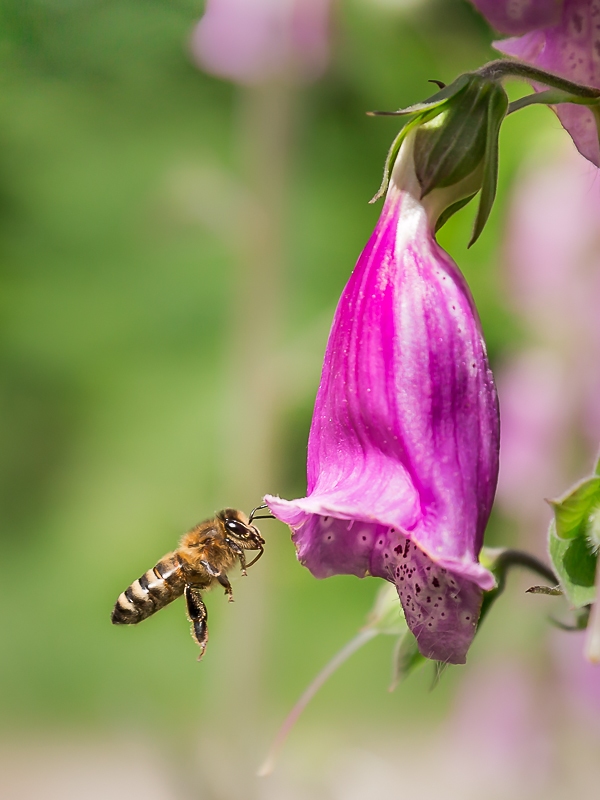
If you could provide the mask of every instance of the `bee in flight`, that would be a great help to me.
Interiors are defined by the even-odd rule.
[[[238,560],[243,574],[263,555],[265,541],[253,523],[257,511],[267,507],[263,505],[254,509],[249,518],[241,511],[227,508],[217,513],[215,517],[200,523],[182,536],[178,549],[162,557],[154,567],[149,570],[120,594],[114,607],[111,619],[114,624],[137,624],[184,594],[193,637],[200,647],[199,661],[204,654],[208,638],[207,619],[207,610],[201,594],[217,582],[223,586],[230,603],[233,599],[232,588],[227,575]],[[245,550],[260,551],[250,563],[246,563]]]

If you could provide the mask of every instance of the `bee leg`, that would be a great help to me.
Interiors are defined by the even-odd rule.
[[[228,538],[224,539],[231,549],[235,552],[239,559],[243,576],[247,576],[246,568],[245,553],[244,549],[240,547],[237,543]]]
[[[207,610],[202,598],[199,590],[187,584],[184,591],[185,595],[187,614],[188,618],[192,624],[191,632],[193,637],[199,646],[201,651],[198,657],[198,661],[203,657],[208,639],[207,616]]]
[[[229,602],[233,602],[233,595],[232,588],[228,577],[224,574],[217,576],[218,581],[225,589],[225,593],[227,596]]]

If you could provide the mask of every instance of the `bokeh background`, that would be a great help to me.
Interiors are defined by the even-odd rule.
[[[211,640],[200,665],[180,600],[137,628],[111,627],[109,613],[119,592],[175,545],[180,533],[227,504],[250,510],[267,491],[289,497],[303,495],[307,434],[327,334],[337,299],[380,210],[367,202],[376,190],[397,121],[365,117],[365,110],[405,106],[432,93],[429,78],[447,80],[492,58],[493,33],[466,0],[280,0],[276,27],[261,29],[266,0],[221,3],[229,18],[196,25],[205,8],[201,0],[6,0],[0,1],[0,478],[2,578],[0,582],[0,797],[185,799],[418,797],[551,799],[587,795],[600,780],[600,672],[583,663],[581,635],[554,631],[546,617],[570,618],[559,600],[523,594],[536,578],[516,575],[479,633],[465,667],[448,669],[434,692],[426,669],[389,694],[393,641],[382,635],[353,657],[320,692],[297,725],[271,778],[254,777],[279,723],[312,677],[364,623],[379,582],[341,576],[317,582],[296,560],[287,530],[279,522],[262,522],[268,552],[243,581],[232,575],[236,602],[229,605],[218,590],[208,597]],[[521,545],[543,556],[548,513],[542,501],[590,470],[600,434],[598,403],[600,348],[600,186],[594,170],[579,157],[551,111],[531,107],[507,121],[502,132],[499,196],[484,236],[467,251],[473,208],[459,213],[439,235],[472,285],[498,379],[504,426],[501,485],[487,543]],[[286,9],[294,12],[300,35],[292,36]]]

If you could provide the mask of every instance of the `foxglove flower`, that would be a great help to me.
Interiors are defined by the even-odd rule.
[[[291,527],[299,559],[319,579],[335,574],[372,575],[395,583],[409,625],[424,656],[446,662],[463,663],[477,626],[483,591],[494,587],[493,575],[479,564],[478,557],[493,500],[498,470],[498,411],[494,384],[477,315],[469,290],[456,265],[434,240],[434,229],[441,210],[477,190],[464,187],[462,194],[454,186],[425,192],[414,158],[416,136],[414,130],[405,137],[392,172],[384,207],[379,221],[341,297],[330,334],[309,439],[307,497],[290,502],[270,495],[265,498],[273,514]]]
[[[503,53],[574,82],[600,88],[600,3],[596,0],[473,0],[474,4],[499,32],[518,37],[502,40],[494,43],[495,48]],[[596,165],[600,167],[600,150],[598,139],[597,122],[591,109],[581,105],[561,103],[555,109],[561,122],[571,135],[579,152]],[[541,84],[533,84],[539,89]]]
[[[301,81],[309,81],[319,77],[326,67],[329,53],[328,21],[330,0],[207,0],[205,13],[196,26],[192,35],[192,55],[200,67],[213,74],[243,84],[252,85],[283,78]]]

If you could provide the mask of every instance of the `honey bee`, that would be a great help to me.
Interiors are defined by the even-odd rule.
[[[228,508],[217,513],[215,517],[202,522],[183,535],[178,549],[162,557],[154,567],[150,569],[119,595],[111,616],[113,624],[136,624],[147,618],[184,594],[188,619],[191,623],[191,633],[200,648],[199,661],[204,654],[208,640],[207,611],[201,593],[217,583],[223,586],[229,601],[233,600],[232,588],[227,575],[238,560],[243,574],[263,555],[265,541],[252,521],[257,518],[255,513],[266,506],[256,507],[248,518],[242,511]],[[245,550],[260,551],[250,563],[246,563]]]

